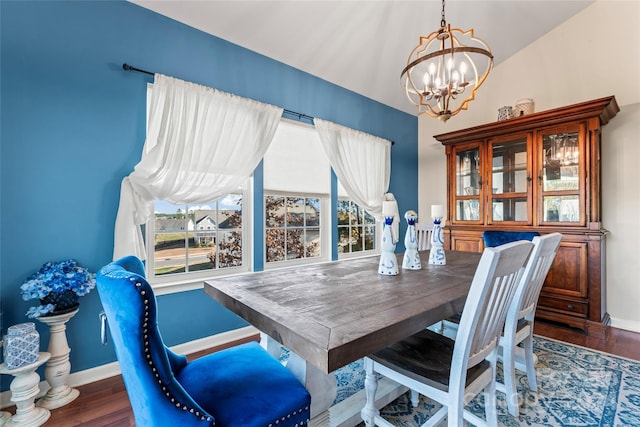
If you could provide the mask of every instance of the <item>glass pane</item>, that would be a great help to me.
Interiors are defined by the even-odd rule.
[[[363,250],[362,246],[363,244],[362,235],[363,231],[363,227],[352,227],[351,232],[351,241],[350,239],[351,247],[351,252],[359,252]]]
[[[238,230],[233,231],[227,231],[219,233],[220,240],[218,258],[219,268],[242,266],[242,233]]]
[[[515,199],[493,199],[492,210],[492,215],[493,221],[527,221],[527,198],[517,198]]]
[[[288,227],[293,226],[304,226],[304,219],[305,209],[304,198],[287,198],[287,219],[286,223]]]
[[[187,233],[190,227],[192,231],[194,227],[193,221],[185,214],[186,210],[186,205],[176,205],[160,200],[156,200],[154,204],[155,216],[154,256],[155,274],[160,275],[184,272],[186,267],[186,241],[189,237]]]
[[[305,216],[306,226],[320,226],[320,199],[316,198],[307,198],[306,203]]]
[[[575,190],[579,189],[579,171],[578,167],[579,159],[578,132],[560,134],[544,135],[543,140],[544,155],[543,182],[544,191],[552,191]]]
[[[579,195],[571,195],[569,196],[544,196],[544,221],[553,222],[580,222],[579,209]]]
[[[338,200],[337,211],[338,225],[349,225],[349,208],[350,202],[347,200]]]
[[[569,166],[563,166],[553,167],[545,166],[543,174],[543,186],[544,191],[569,191],[578,190],[579,186],[579,173],[577,165],[573,165]]]
[[[349,253],[349,242],[350,238],[349,231],[349,227],[344,227],[340,226],[338,229],[338,253]]]
[[[527,146],[526,139],[516,140],[507,143],[493,145],[492,162],[492,194],[498,194],[518,192],[527,192]]]
[[[285,231],[282,229],[267,229],[265,233],[265,242],[267,250],[266,257],[267,262],[281,261],[285,259]]]
[[[303,258],[305,254],[304,235],[304,228],[288,228],[286,234],[286,258],[287,260]]]
[[[373,250],[375,247],[375,227],[373,226],[368,226],[364,227],[364,242],[365,250]]]
[[[265,199],[266,225],[268,227],[284,227],[284,216],[285,210],[284,206],[285,198],[276,196],[266,196]]]
[[[364,218],[365,224],[375,224],[375,217],[368,212],[366,211],[364,211]]]
[[[217,221],[219,229],[238,228],[242,227],[242,195],[231,194],[219,200],[218,207],[218,214]]]
[[[209,243],[205,245],[201,245],[197,243],[194,237],[194,231],[190,231],[188,241],[188,271],[198,271],[216,268],[215,251],[215,236]]]
[[[475,221],[479,220],[479,199],[473,199],[471,200],[461,200],[457,202],[456,209],[456,220],[471,220]]]
[[[306,230],[306,236],[305,248],[307,257],[320,257],[320,228],[310,228]]]
[[[479,149],[473,149],[456,153],[456,195],[479,195]]]
[[[355,216],[356,224],[361,225],[364,223],[364,212],[362,208],[358,205],[355,203],[353,203],[355,214]]]

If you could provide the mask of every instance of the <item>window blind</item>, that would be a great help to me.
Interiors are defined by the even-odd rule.
[[[330,195],[330,165],[316,130],[314,126],[286,119],[281,119],[274,137],[263,158],[264,189],[267,193],[326,196]]]

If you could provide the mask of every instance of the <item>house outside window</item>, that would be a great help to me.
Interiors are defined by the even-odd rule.
[[[265,257],[267,263],[273,263],[296,260],[308,261],[322,257],[322,230],[321,226],[322,200],[318,197],[267,195],[265,199]]]
[[[178,205],[156,199],[154,220],[147,224],[148,241],[152,239],[147,246],[149,250],[147,268],[151,277],[173,280],[186,275],[197,275],[214,276],[222,272],[227,273],[231,270],[242,269],[245,265],[245,237],[243,232],[244,214],[242,194],[230,194],[217,200],[197,205]]]
[[[354,202],[348,199],[338,199],[338,206],[337,218],[338,226],[338,251],[339,257],[350,255],[362,255],[366,253],[375,251],[376,247],[376,222],[374,217]]]

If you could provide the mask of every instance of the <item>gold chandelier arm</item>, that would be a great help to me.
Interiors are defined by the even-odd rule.
[[[401,73],[401,78],[409,70],[416,66],[424,61],[440,56],[444,56],[450,54],[460,53],[464,52],[473,53],[477,53],[482,54],[488,57],[493,62],[493,55],[489,50],[477,47],[460,46],[458,47],[444,48],[444,49],[425,55],[415,60],[410,63],[403,69]]]

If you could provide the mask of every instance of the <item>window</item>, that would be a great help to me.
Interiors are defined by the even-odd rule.
[[[265,197],[265,246],[266,262],[270,263],[283,261],[316,258],[321,257],[321,199],[317,197],[304,197],[269,195]]]
[[[272,142],[264,156],[265,248],[265,267],[270,268],[294,264],[304,264],[329,260],[330,255],[330,210],[328,206],[331,187],[331,169],[317,132],[312,125],[282,119]]]
[[[338,250],[339,256],[357,253],[361,254],[367,251],[373,251],[376,247],[376,223],[375,218],[354,202],[347,199],[338,199],[338,206],[337,219],[338,225]]]
[[[244,219],[243,194],[230,194],[222,198],[200,205],[178,205],[159,200],[155,200],[155,213],[151,231],[152,241],[147,246],[152,253],[148,255],[149,263],[148,269],[156,277],[170,276],[175,280],[177,274],[204,272],[210,276],[212,272],[237,268],[245,265],[243,230]]]

